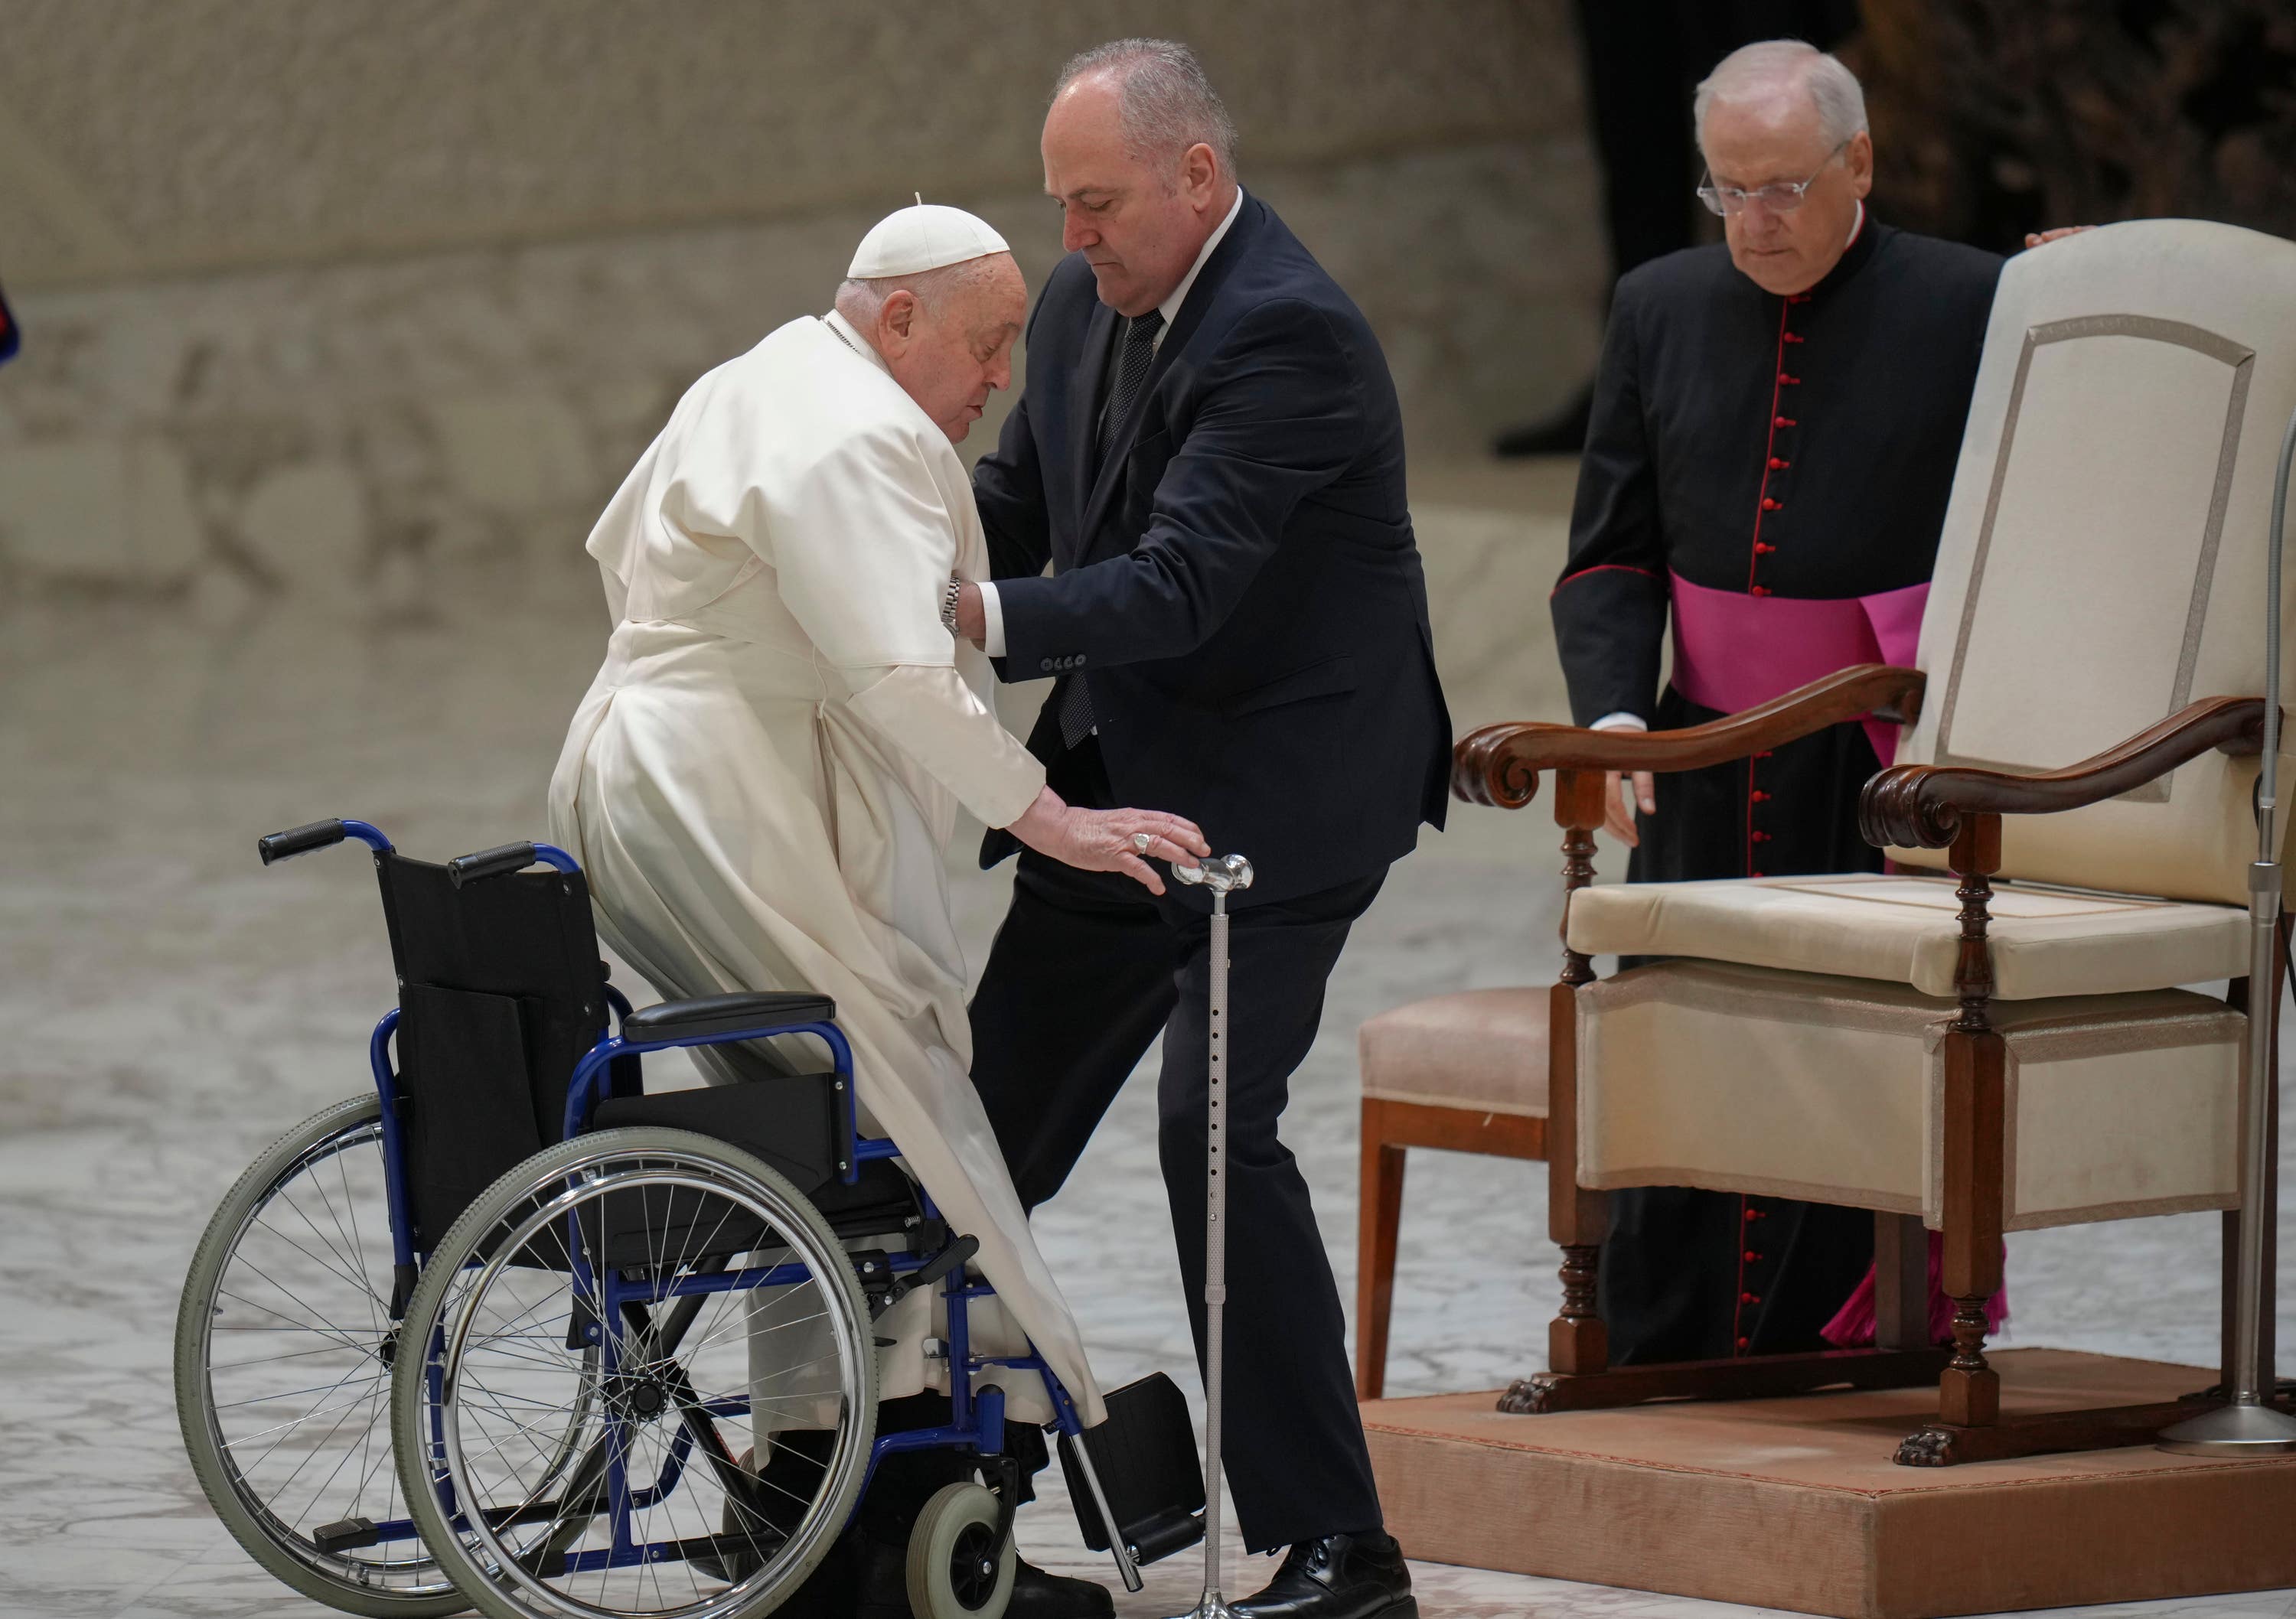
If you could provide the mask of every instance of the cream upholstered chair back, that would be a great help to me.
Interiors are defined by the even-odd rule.
[[[2072,765],[2137,734],[2195,699],[2262,692],[2267,519],[2279,444],[2296,402],[2296,243],[2219,224],[2164,219],[2112,225],[2012,258],[1999,280],[1916,659],[1929,679],[1922,710],[1898,761],[2046,770]],[[2251,798],[2259,762],[2209,752],[2161,780],[2109,802],[2067,814],[2004,820],[2003,876],[2242,905],[2256,840]],[[1941,868],[1944,851],[1897,851],[1902,862]]]

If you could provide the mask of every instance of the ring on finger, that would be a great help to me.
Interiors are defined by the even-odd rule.
[[[1132,834],[1129,841],[1136,853],[1144,855],[1148,853],[1152,846],[1153,839],[1148,832],[1136,832]]]

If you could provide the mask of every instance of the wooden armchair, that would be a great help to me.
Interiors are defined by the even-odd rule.
[[[1926,1465],[2141,1441],[2206,1402],[2005,1419],[1983,1340],[2005,1231],[2238,1206],[2252,791],[2262,726],[2265,536],[2276,440],[2296,402],[2296,246],[2226,226],[2156,221],[2113,227],[2011,261],[1998,290],[1915,669],[1848,669],[1759,708],[1675,733],[1595,732],[1545,724],[1487,726],[1457,745],[1454,789],[1468,800],[1520,808],[1549,773],[1565,861],[1564,968],[1549,1000],[1550,1229],[1565,1256],[1546,1370],[1518,1382],[1501,1408],[1525,1411],[1937,1381],[1940,1416],[1899,1447],[1900,1462]],[[1611,1369],[1595,1297],[1609,1189],[1653,1183],[1816,1199],[1876,1211],[1878,1334],[1873,1349]],[[1606,770],[1681,771],[1735,759],[1869,712],[1906,725],[1898,758],[1864,789],[1860,827],[1909,871],[1589,887]],[[1956,1303],[1949,1346],[1928,1341],[1924,1226],[1942,1233],[1944,1288]],[[1591,958],[1613,953],[1667,958],[1598,983]],[[2222,1001],[2177,987],[2229,978]]]

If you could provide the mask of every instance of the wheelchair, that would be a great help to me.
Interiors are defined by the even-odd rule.
[[[180,1427],[200,1484],[231,1534],[270,1574],[326,1606],[379,1619],[481,1610],[495,1619],[748,1619],[776,1607],[827,1556],[882,1460],[894,1451],[950,1449],[975,1464],[925,1502],[907,1544],[907,1594],[919,1619],[1000,1619],[1013,1584],[1018,1468],[1007,1449],[1004,1381],[1041,1378],[1084,1540],[1138,1590],[1137,1567],[1200,1541],[1204,1487],[1184,1397],[1160,1373],[1108,1395],[1109,1420],[1089,1431],[1041,1355],[977,1351],[968,1312],[994,1291],[968,1269],[977,1241],[950,1229],[887,1141],[860,1132],[851,1051],[828,998],[799,991],[726,994],[633,1009],[600,961],[586,883],[575,859],[550,845],[515,843],[433,865],[406,857],[370,822],[330,819],[258,839],[264,864],[357,839],[373,851],[399,994],[368,1041],[373,1090],[326,1108],[279,1139],[232,1186],[197,1246],[178,1311],[174,1368]],[[879,1327],[916,1292],[938,1334],[924,1347],[946,1369],[949,1419],[928,1428],[878,1432]],[[645,1095],[642,1057],[672,1048],[765,1041],[827,1052],[828,1067],[757,1082]]]

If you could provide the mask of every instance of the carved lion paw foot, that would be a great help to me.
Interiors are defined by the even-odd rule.
[[[1914,1467],[1941,1467],[1954,1464],[1956,1436],[1951,1430],[1939,1427],[1931,1427],[1909,1435],[1901,1442],[1894,1459],[1897,1465]]]
[[[1553,1410],[1557,1376],[1551,1372],[1542,1372],[1513,1381],[1498,1400],[1496,1409],[1503,1414],[1542,1414]]]

